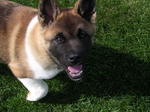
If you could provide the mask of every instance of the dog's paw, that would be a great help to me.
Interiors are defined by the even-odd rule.
[[[29,92],[26,98],[26,100],[31,101],[37,101],[41,99],[46,96],[47,93],[41,93],[43,94],[37,93],[31,93]]]
[[[26,100],[31,101],[36,101],[40,100],[39,96],[38,96],[34,94],[29,92],[26,98]]]
[[[31,101],[37,101],[41,99],[47,95],[48,91],[48,87],[46,88],[40,89],[34,92],[29,92],[26,98],[26,100]]]

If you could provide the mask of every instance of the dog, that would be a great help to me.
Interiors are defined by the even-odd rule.
[[[8,65],[8,66],[14,75],[25,87],[29,91],[26,99],[29,101],[37,101],[41,99],[47,95],[48,91],[48,85],[42,79],[51,79],[61,72],[65,70],[72,81],[78,81],[82,79],[82,75],[84,70],[85,57],[87,56],[88,52],[92,45],[92,38],[95,32],[95,25],[94,21],[95,15],[95,5],[96,0],[78,0],[73,8],[59,8],[57,3],[53,0],[40,0],[38,9],[36,9],[16,3],[11,1],[5,0],[0,0],[0,62]]]

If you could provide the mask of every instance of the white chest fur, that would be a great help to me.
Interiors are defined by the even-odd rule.
[[[33,54],[32,53],[28,40],[30,38],[30,34],[34,27],[38,22],[38,18],[37,16],[33,18],[30,23],[27,29],[26,35],[25,46],[25,50],[27,57],[27,63],[28,63],[31,70],[34,74],[33,78],[38,79],[50,79],[57,75],[57,74],[63,70],[55,68],[49,69],[44,69],[36,60]]]

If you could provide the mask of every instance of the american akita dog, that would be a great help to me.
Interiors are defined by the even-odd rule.
[[[30,7],[24,6],[14,2],[5,0],[0,0],[0,62],[7,64],[17,79],[27,88],[29,92],[27,96],[27,100],[31,101],[35,101],[39,100],[45,96],[48,92],[48,85],[42,79],[50,79],[52,78],[62,71],[65,70],[70,78],[75,81],[80,80],[83,72],[85,56],[87,56],[88,51],[91,46],[92,41],[92,37],[95,31],[95,25],[93,22],[95,14],[95,0],[78,0],[73,8],[59,8],[54,0],[40,0],[38,10]]]

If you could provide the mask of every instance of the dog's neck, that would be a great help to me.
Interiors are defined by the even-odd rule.
[[[30,58],[34,58],[35,61],[45,69],[57,68],[57,64],[55,64],[55,62],[50,58],[42,45],[43,39],[40,38],[41,33],[40,35],[41,26],[38,20],[38,16],[35,16],[31,21],[29,24],[28,28],[27,28],[25,44],[26,48],[27,57],[31,59],[29,60],[34,60]]]

